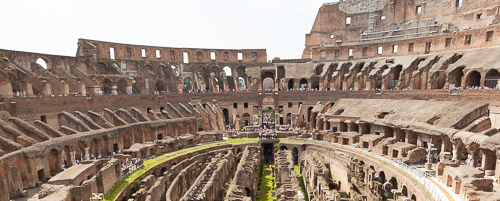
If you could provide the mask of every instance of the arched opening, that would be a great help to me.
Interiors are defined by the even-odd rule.
[[[226,65],[223,69],[224,73],[225,71],[226,76],[232,76],[232,71],[231,67],[227,66]]]
[[[411,197],[411,198],[413,201],[417,201],[417,199],[415,195],[413,193]]]
[[[42,68],[47,69],[48,69],[47,63],[44,59],[40,58],[39,57],[36,61],[36,64],[40,65]]]
[[[65,145],[67,146],[64,146],[63,151],[62,149],[61,155],[63,158],[63,163],[66,168],[68,168],[74,165],[72,164],[71,155],[72,149],[69,145]]]
[[[431,89],[443,89],[446,83],[446,73],[444,72],[436,72],[432,77],[431,85]]]
[[[183,89],[186,90],[193,90],[192,83],[192,81],[190,77],[185,77],[183,81]]]
[[[60,170],[59,152],[55,149],[51,149],[48,155],[48,162],[51,176],[57,174]]]
[[[299,155],[298,150],[295,146],[292,151],[293,158],[294,162],[294,165],[298,165],[298,157]]]
[[[263,81],[263,89],[266,90],[270,90],[274,89],[274,80],[271,78],[265,78]]]
[[[500,79],[500,74],[496,69],[492,69],[488,71],[485,77],[485,86],[489,88],[496,88],[498,86],[498,82]]]
[[[245,126],[249,126],[250,122],[250,114],[246,113],[244,113],[242,117],[242,121],[244,125]]]
[[[242,77],[238,77],[238,82],[240,91],[241,90],[246,90],[246,83],[244,78]]]
[[[172,65],[171,64],[171,68],[175,76],[176,76],[180,75],[178,74],[178,70],[176,66]]]
[[[111,80],[107,79],[104,79],[102,83],[101,82],[101,87],[102,93],[106,95],[110,95],[112,90],[112,84]]]
[[[289,149],[285,146],[281,146],[280,149],[281,150],[287,150]]]
[[[300,82],[300,87],[301,89],[305,89],[308,88],[308,83],[306,79],[301,79]]]
[[[307,116],[308,114],[307,121],[310,122],[311,120],[311,114],[313,107],[309,107],[307,111]]]
[[[379,174],[378,178],[379,176],[379,181],[383,184],[387,181],[385,175],[384,171],[380,171]]]
[[[86,154],[85,150],[86,146],[82,141],[79,141],[77,144],[76,152],[75,154],[75,158],[77,161],[77,163],[81,163],[84,159],[85,161],[86,155],[84,154]]]
[[[224,121],[225,125],[229,125],[229,112],[227,108],[225,108],[221,111],[223,111]]]
[[[289,79],[288,84],[288,90],[292,90],[294,87],[294,80],[293,79]]]
[[[275,77],[273,72],[267,71],[268,72],[264,72],[261,77],[262,77],[262,89],[265,90],[270,90],[274,89],[274,77]]]
[[[118,82],[117,90],[118,94],[126,94],[127,92],[127,88],[128,86],[127,81],[123,80],[125,79],[120,79]]]
[[[242,153],[242,149],[240,148],[238,148],[236,154]]]
[[[449,83],[450,85],[452,84],[456,87],[461,87],[462,78],[464,75],[463,71],[464,67],[461,67],[454,70],[450,73],[449,79]]]
[[[391,179],[389,181],[391,185],[391,189],[397,189],[398,187],[398,183],[396,178],[395,177],[391,177]]]
[[[406,186],[403,186],[402,188],[402,192],[403,196],[408,197],[408,191]]]
[[[166,91],[166,82],[164,80],[160,79],[161,80],[157,80],[155,84],[156,88],[156,91],[162,92]]]
[[[480,85],[481,76],[480,73],[476,71],[473,71],[469,73],[466,79],[466,86],[471,87],[481,86]]]

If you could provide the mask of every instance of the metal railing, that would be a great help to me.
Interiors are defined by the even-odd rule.
[[[372,157],[392,165],[402,170],[413,177],[416,180],[427,190],[435,201],[447,201],[448,199],[435,183],[431,182],[428,178],[433,176],[426,172],[418,169],[416,167],[408,165],[399,160],[392,160],[387,158],[362,149],[356,148],[356,147],[323,141],[308,139],[307,140],[329,145],[343,149],[346,149],[354,152],[358,152],[365,155]]]

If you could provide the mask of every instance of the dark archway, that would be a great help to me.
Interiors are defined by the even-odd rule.
[[[225,124],[228,125],[229,125],[229,112],[227,108],[225,108],[221,111],[223,111],[224,121]]]
[[[298,165],[298,161],[299,153],[297,147],[294,147],[292,151],[293,159],[294,161],[294,165]]]
[[[294,80],[293,79],[289,79],[288,84],[288,90],[292,90],[294,87]]]
[[[251,121],[250,114],[246,113],[244,113],[242,117],[242,121],[244,125],[245,126],[249,126]]]
[[[462,82],[462,78],[464,75],[463,71],[464,67],[459,67],[451,72],[449,76],[449,84],[454,84],[456,88],[457,87],[461,87]]]
[[[301,79],[300,82],[300,88],[304,89],[307,88],[308,88],[308,83],[306,79]]]
[[[118,82],[117,91],[118,94],[125,94],[127,93],[127,89],[128,85],[126,80],[122,79],[121,78]]]
[[[495,69],[490,69],[485,76],[485,86],[489,88],[496,88],[498,86],[498,82],[500,79],[500,73]]]
[[[262,89],[265,90],[274,89],[274,85],[275,81],[274,79],[275,77],[273,72],[267,71],[268,72],[264,72],[261,77],[262,77]]]
[[[111,80],[107,79],[104,79],[102,83],[101,84],[101,89],[103,93],[103,94],[107,95],[111,94],[112,88],[112,84]]]
[[[476,71],[473,71],[469,73],[466,79],[466,86],[473,87],[480,86],[480,83],[481,77],[480,73]]]

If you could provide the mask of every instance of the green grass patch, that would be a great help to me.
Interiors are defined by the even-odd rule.
[[[230,144],[234,144],[251,143],[258,143],[258,138],[232,138],[225,141],[226,142]]]
[[[272,201],[274,198],[272,192],[274,192],[274,188],[273,190],[275,178],[272,172],[273,165],[267,163],[263,163],[261,166],[262,171],[262,175],[260,179],[259,186],[258,188],[259,194],[257,197],[257,201]]]
[[[131,183],[143,175],[146,171],[175,157],[194,152],[204,149],[225,144],[225,142],[218,142],[220,143],[206,144],[201,146],[189,148],[170,153],[168,153],[152,159],[146,160],[143,163],[143,167],[134,171],[118,182],[106,193],[104,198],[106,201],[110,201],[115,200],[118,195]]]
[[[301,176],[300,170],[298,165],[296,165],[295,164],[294,169],[296,173],[296,175],[300,185],[302,193],[303,193],[305,201],[309,201],[308,195],[307,192],[307,188],[306,190],[305,186],[302,175]]]

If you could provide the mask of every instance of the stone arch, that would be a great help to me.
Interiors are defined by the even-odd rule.
[[[480,86],[481,80],[481,74],[477,71],[474,70],[467,73],[465,86],[472,87]]]
[[[226,108],[224,108],[222,109],[224,120],[225,125],[229,125],[230,124],[229,119],[229,110]]]
[[[60,158],[59,151],[55,149],[51,149],[48,154],[47,158],[49,166],[50,173],[51,175],[55,175],[55,174],[59,173],[60,169]]]
[[[408,197],[408,191],[406,185],[403,185],[402,189],[401,193],[402,191],[403,196]]]
[[[232,68],[228,66],[224,66],[222,70],[225,72],[226,76],[232,76]]]
[[[274,79],[275,77],[273,72],[267,71],[263,73],[261,77],[262,77],[262,88],[263,90],[270,89],[274,89],[274,85],[275,81]]]
[[[492,88],[496,88],[500,79],[500,72],[498,70],[494,69],[491,69],[486,73],[485,78],[485,82],[484,86],[487,87]]]
[[[240,90],[246,90],[246,82],[244,78],[240,76],[239,78],[238,76],[238,85]]]
[[[242,116],[242,121],[244,126],[249,126],[251,122],[250,114],[248,113],[244,113]]]
[[[75,154],[75,159],[81,162],[84,160],[85,160],[86,156],[86,146],[84,142],[82,141],[78,141],[76,145]]]
[[[186,90],[193,90],[192,81],[193,80],[189,77],[185,77],[183,81],[183,89]]]
[[[287,147],[283,145],[284,146],[280,146],[280,150],[288,150],[288,148]]]
[[[125,79],[121,79],[118,81],[117,88],[117,93],[120,94],[127,94],[128,83],[127,82]]]
[[[446,76],[445,72],[441,72],[441,71],[433,74],[431,80],[431,89],[443,89],[446,83]]]
[[[389,182],[391,185],[391,189],[398,189],[398,182],[396,178],[395,177],[391,177],[389,181]]]
[[[463,70],[466,67],[462,66],[460,67],[459,67],[450,72],[448,80],[449,84],[454,84],[456,88],[457,87],[461,87],[462,85],[462,79],[464,75]]]
[[[63,148],[62,152],[61,150],[62,163],[64,164],[66,168],[73,166],[72,156],[71,158],[71,156],[73,151],[71,146],[67,145],[66,144]]]
[[[112,91],[112,87],[113,85],[112,81],[108,79],[104,79],[101,83],[101,89],[103,93],[103,94],[108,95],[110,95]]]
[[[304,79],[301,79],[299,83],[301,84],[299,85],[301,89],[302,88],[303,89],[308,88],[308,83],[307,79],[303,78]]]
[[[417,201],[417,199],[415,195],[413,193],[411,197],[412,201]]]
[[[379,180],[383,185],[386,181],[387,183],[385,172],[384,171],[380,171],[378,175]]]
[[[288,90],[294,89],[294,79],[289,79],[288,84]]]
[[[48,62],[47,62],[48,60],[41,57],[40,57],[36,60],[36,64],[40,66],[45,69],[49,69]]]

